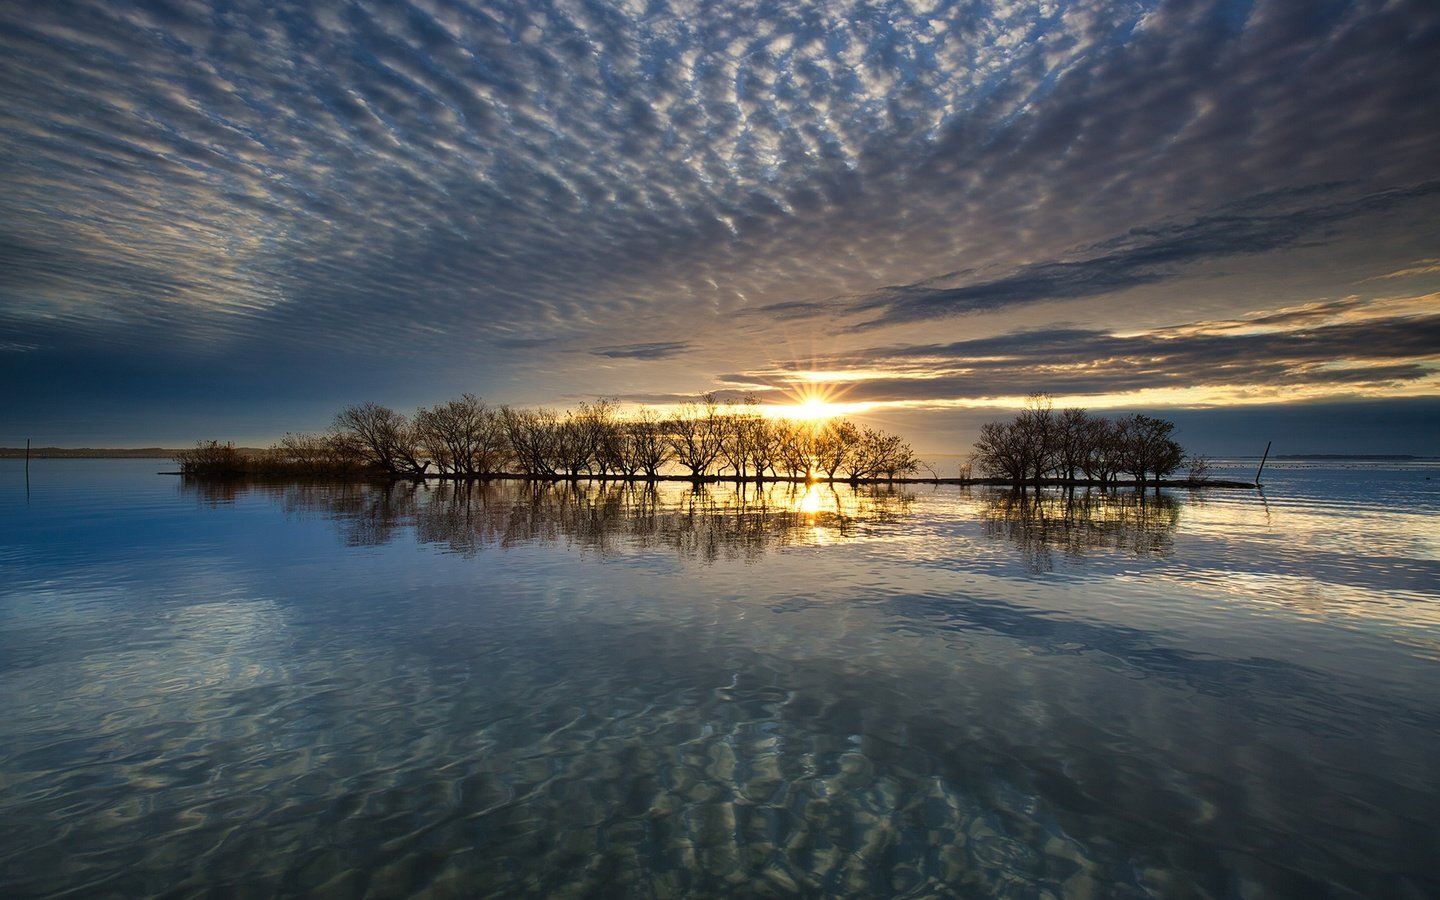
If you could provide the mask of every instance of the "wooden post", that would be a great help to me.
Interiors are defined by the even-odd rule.
[[[1257,487],[1261,485],[1260,476],[1271,448],[1271,441],[1267,441],[1267,445],[1255,478],[1255,483]]]

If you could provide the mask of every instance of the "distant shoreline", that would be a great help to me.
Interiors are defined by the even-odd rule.
[[[1433,458],[1406,454],[1279,454],[1269,457],[1274,460],[1296,461],[1300,460],[1355,461],[1419,461]]]
[[[62,459],[172,459],[182,450],[158,447],[136,448],[87,448],[32,447],[28,454],[31,459],[53,458]],[[0,447],[0,458],[26,458],[26,448]]]

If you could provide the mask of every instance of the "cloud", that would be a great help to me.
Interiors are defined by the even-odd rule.
[[[1435,108],[1440,9],[1422,0],[1359,0],[1318,11],[1293,3],[896,0],[884,5],[766,0],[605,4],[562,0],[406,0],[313,5],[199,0],[17,0],[0,9],[0,333],[75,360],[95,346],[129,355],[106,372],[140,390],[149,348],[163,345],[221,367],[364,372],[378,382],[413,383],[418,359],[444,389],[532,391],[537,401],[585,387],[617,393],[621,375],[595,373],[590,348],[656,361],[657,376],[704,388],[703,371],[682,372],[685,359],[729,355],[716,369],[757,368],[812,319],[858,316],[901,327],[959,313],[1016,310],[1040,296],[1063,301],[1128,290],[1150,303],[1160,290],[1244,257],[1290,297],[1286,252],[1323,243],[1337,283],[1354,285],[1434,256],[1422,237],[1440,209],[1432,181],[1440,144]],[[42,372],[36,351],[22,374]]]
[[[680,341],[640,343],[620,346],[594,348],[589,351],[591,354],[613,359],[628,359],[651,360],[665,359],[687,352],[691,347],[690,342]]]
[[[1135,228],[1125,234],[1079,251],[1084,258],[1073,261],[1050,261],[1027,265],[1001,277],[944,287],[953,276],[883,289],[855,301],[852,308],[864,312],[880,310],[881,316],[857,326],[863,328],[969,313],[991,311],[1022,304],[1092,297],[1165,281],[1179,276],[1189,266],[1237,255],[1264,253],[1300,244],[1310,238],[1324,242],[1323,231],[1360,216],[1382,213],[1404,203],[1440,194],[1440,182],[1430,182],[1403,190],[1383,192],[1355,200],[1272,212],[1264,208],[1276,199],[1270,194],[1187,222]]]
[[[865,348],[848,355],[806,363],[826,371],[826,382],[849,402],[907,402],[1022,395],[1039,390],[1062,395],[1109,395],[1157,389],[1301,387],[1343,393],[1361,389],[1440,380],[1440,316],[1433,313],[1371,317],[1357,314],[1355,303],[1333,303],[1237,321],[1201,322],[1130,335],[1095,329],[1021,330],[994,337],[939,344],[901,345]],[[726,376],[782,388],[811,381],[810,370],[796,365]],[[1431,309],[1440,297],[1431,296],[1406,305]]]
[[[1388,280],[1440,273],[1440,259],[1430,258],[1416,261],[1413,265],[1391,272],[1376,276],[1367,280]]]

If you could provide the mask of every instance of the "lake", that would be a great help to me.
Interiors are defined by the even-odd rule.
[[[0,460],[0,896],[663,897],[677,896],[1130,897],[1426,897],[1440,894],[1440,464],[1288,461],[1265,469],[1265,490],[1012,496],[1007,490],[918,485],[887,488],[551,486],[198,485],[160,474],[164,460],[43,460]],[[1253,461],[1217,473],[1253,477]]]

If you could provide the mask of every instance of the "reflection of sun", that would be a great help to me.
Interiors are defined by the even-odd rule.
[[[814,484],[810,484],[804,494],[800,499],[797,505],[798,511],[808,515],[813,515],[817,513],[821,510],[821,498],[818,485]]]

